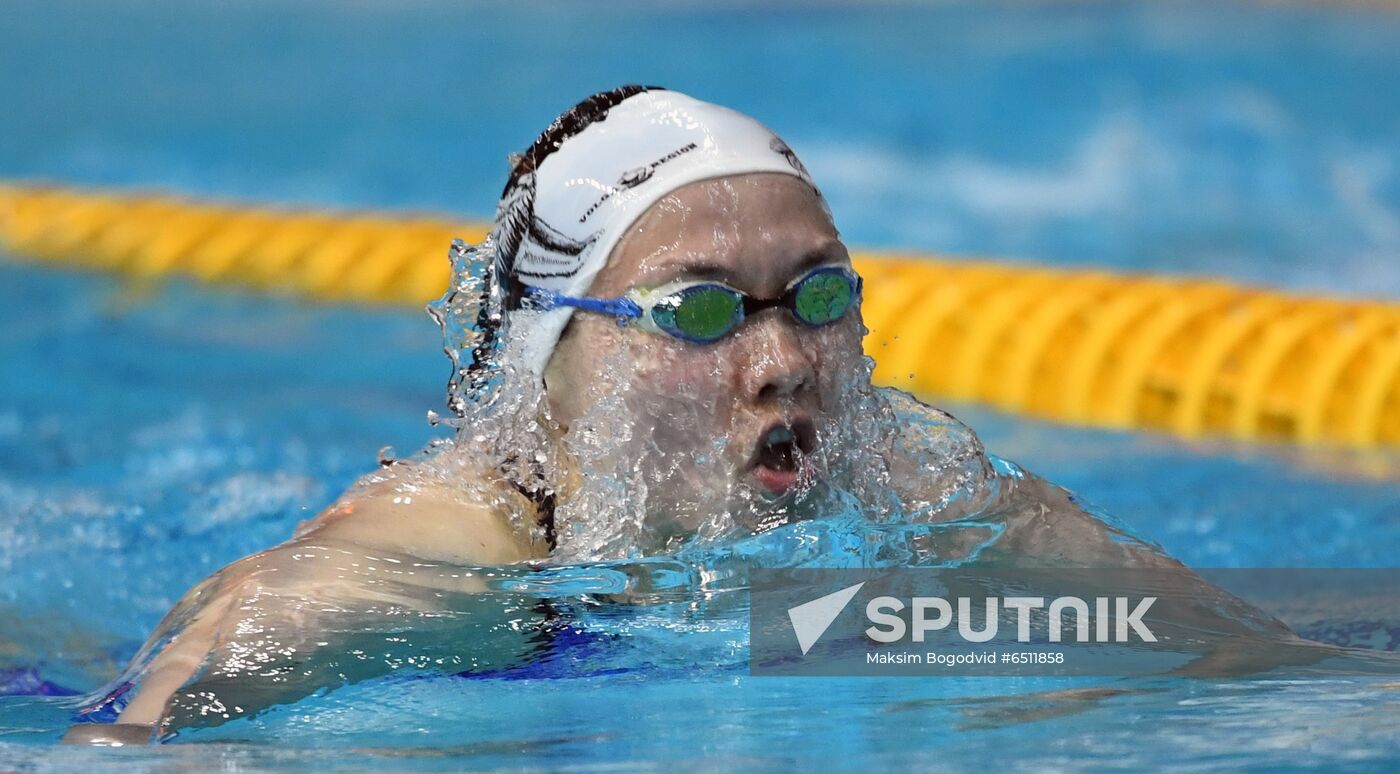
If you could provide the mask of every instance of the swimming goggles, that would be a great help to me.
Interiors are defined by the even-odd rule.
[[[861,277],[845,265],[823,265],[795,279],[776,299],[759,300],[725,284],[711,281],[684,281],[671,283],[654,289],[633,289],[618,299],[604,299],[566,296],[547,289],[526,286],[525,293],[533,308],[546,310],[562,306],[617,317],[622,324],[635,323],[639,328],[694,343],[712,343],[732,333],[749,316],[770,308],[785,308],[800,322],[810,327],[824,326],[844,317],[858,302],[862,286]]]

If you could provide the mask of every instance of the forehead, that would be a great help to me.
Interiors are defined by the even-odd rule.
[[[824,253],[833,261],[849,260],[822,201],[813,189],[797,177],[769,172],[704,180],[683,186],[650,207],[630,228],[592,285],[594,294],[618,295],[631,287],[692,278],[719,279],[754,293],[782,287],[800,267],[810,263],[814,254]]]

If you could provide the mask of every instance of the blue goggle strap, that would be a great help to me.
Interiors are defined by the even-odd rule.
[[[630,298],[602,299],[597,298],[568,296],[551,290],[525,285],[525,293],[534,308],[547,311],[558,307],[568,307],[616,317],[623,320],[631,320],[641,318],[643,314],[642,308]]]

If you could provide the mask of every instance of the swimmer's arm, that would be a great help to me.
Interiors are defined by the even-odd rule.
[[[432,605],[444,594],[468,594],[485,590],[480,579],[449,566],[423,562],[408,576],[383,573],[357,574],[355,570],[384,559],[388,552],[316,538],[313,534],[230,565],[200,586],[216,585],[193,616],[170,629],[163,624],[151,638],[150,648],[169,638],[148,664],[129,667],[135,687],[115,724],[86,723],[73,726],[62,740],[66,743],[113,744],[149,743],[163,734],[182,692],[197,691],[199,681],[216,680],[220,701],[251,713],[270,705],[298,699],[300,694],[337,680],[340,670],[320,670],[306,666],[343,653],[340,636],[326,632],[339,629],[337,615],[355,617],[360,611],[386,607],[409,609]],[[265,631],[279,631],[277,648],[289,648],[297,654],[289,660],[309,675],[299,683],[263,680],[239,662],[269,654]],[[394,591],[383,587],[384,582],[399,586]],[[179,701],[201,701],[193,696]],[[202,593],[198,586],[189,596]]]
[[[1001,564],[1048,567],[1093,567],[1165,570],[1190,574],[1186,566],[1156,547],[1115,529],[1080,506],[1066,490],[1030,473],[1014,482],[1014,489],[998,504],[997,511],[1005,517],[1006,532],[993,549]]]
[[[1165,626],[1178,627],[1187,635],[1212,641],[1192,660],[1172,672],[1176,675],[1202,677],[1239,676],[1264,672],[1281,667],[1310,665],[1335,654],[1337,649],[1298,638],[1284,623],[1205,580],[1185,565],[1150,545],[1123,535],[1076,504],[1067,491],[1031,475],[1017,483],[1024,488],[1016,498],[1022,518],[1012,518],[1005,545],[998,544],[999,563],[1010,565],[1122,568],[1150,571],[1168,594],[1157,601],[1155,613]]]
[[[64,743],[125,744],[150,741],[168,713],[173,696],[197,677],[221,642],[237,636],[239,600],[256,593],[258,572],[282,573],[282,606],[292,608],[314,595],[338,588],[348,596],[368,597],[342,559],[370,554],[393,554],[423,560],[405,584],[455,593],[473,593],[485,590],[479,578],[456,571],[456,565],[479,566],[503,565],[547,555],[547,546],[517,530],[498,511],[483,503],[470,503],[430,489],[421,489],[406,497],[384,484],[361,487],[297,531],[299,535],[288,543],[234,563],[195,588],[176,609],[195,604],[199,608],[144,669],[136,692],[114,724],[79,724],[68,731]],[[174,616],[173,611],[151,640],[158,641]],[[310,626],[304,617],[291,625]],[[298,588],[308,593],[293,601]]]
[[[139,687],[114,724],[85,723],[72,726],[61,741],[68,744],[79,743],[117,746],[148,743],[154,740],[157,728],[173,694],[196,676],[213,649],[218,631],[225,620],[235,597],[223,580],[238,570],[237,562],[193,588],[158,627],[142,651],[156,646],[171,628],[178,629],[139,676]],[[181,627],[178,611],[186,605],[200,605],[196,613]],[[199,596],[212,593],[212,598],[201,602]],[[135,660],[139,662],[143,657],[139,653]]]

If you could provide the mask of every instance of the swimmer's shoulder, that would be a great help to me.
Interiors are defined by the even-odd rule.
[[[896,428],[887,460],[891,483],[909,513],[916,518],[943,521],[962,518],[987,508],[998,493],[995,469],[980,440],[971,428],[944,410],[925,404],[907,393],[891,388],[882,388],[879,393],[888,409],[888,421]]]
[[[879,393],[892,413],[900,430],[900,439],[905,444],[917,444],[924,454],[939,454],[951,458],[985,457],[985,450],[981,441],[972,428],[943,409],[927,404],[910,394],[894,388],[880,388]]]
[[[330,507],[298,528],[293,542],[307,542],[323,539],[342,541],[428,560],[474,565],[497,565],[547,557],[550,549],[539,530],[534,528],[535,504],[498,477],[479,471],[447,470],[430,460],[411,462],[402,460],[362,478]]]

